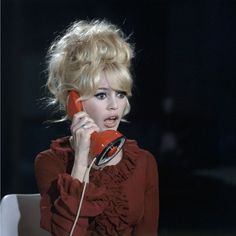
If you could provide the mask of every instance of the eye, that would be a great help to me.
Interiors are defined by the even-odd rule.
[[[108,95],[104,92],[100,92],[94,95],[94,96],[100,100],[102,100],[106,98],[107,96]]]
[[[124,91],[117,91],[116,94],[117,92],[117,97],[121,98],[121,99],[126,97],[127,95],[128,94]]]

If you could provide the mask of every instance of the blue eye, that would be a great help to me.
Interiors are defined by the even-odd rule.
[[[101,100],[105,99],[107,95],[105,94],[107,93],[101,92],[96,94],[95,93],[95,97]]]

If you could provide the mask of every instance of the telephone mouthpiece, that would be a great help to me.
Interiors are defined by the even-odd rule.
[[[105,130],[107,131],[100,132],[96,132],[92,133],[91,138],[91,144],[90,155],[94,158],[96,158],[95,165],[100,166],[105,164],[115,157],[117,154],[122,148],[124,144],[126,139],[124,135],[123,135],[117,131],[111,130]]]

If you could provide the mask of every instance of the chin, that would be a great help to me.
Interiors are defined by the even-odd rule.
[[[116,126],[114,127],[105,127],[101,128],[101,131],[110,130],[115,130],[116,131],[118,127]]]
[[[103,131],[108,130],[112,130],[116,131],[118,129],[115,127],[113,128],[104,128]]]

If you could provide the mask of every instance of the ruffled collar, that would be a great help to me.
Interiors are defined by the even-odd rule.
[[[71,147],[69,139],[70,139],[70,136],[66,136],[66,137],[59,138],[55,140],[52,140],[50,147],[54,152],[62,154],[68,154],[68,157],[71,157],[71,154],[74,153],[73,149]]]
[[[120,162],[115,165],[107,166],[103,168],[103,171],[107,172],[116,173],[121,169],[123,170],[125,167],[126,171],[124,172],[130,172],[130,170],[134,168],[131,167],[134,167],[139,154],[140,154],[140,149],[137,144],[136,140],[127,139],[124,145],[123,152],[123,156]],[[62,157],[65,162],[67,162],[74,158],[74,151],[70,145],[69,136],[67,136],[52,141],[50,147],[54,152],[59,154],[58,157],[60,158]],[[100,172],[100,171],[93,169],[92,172]]]

